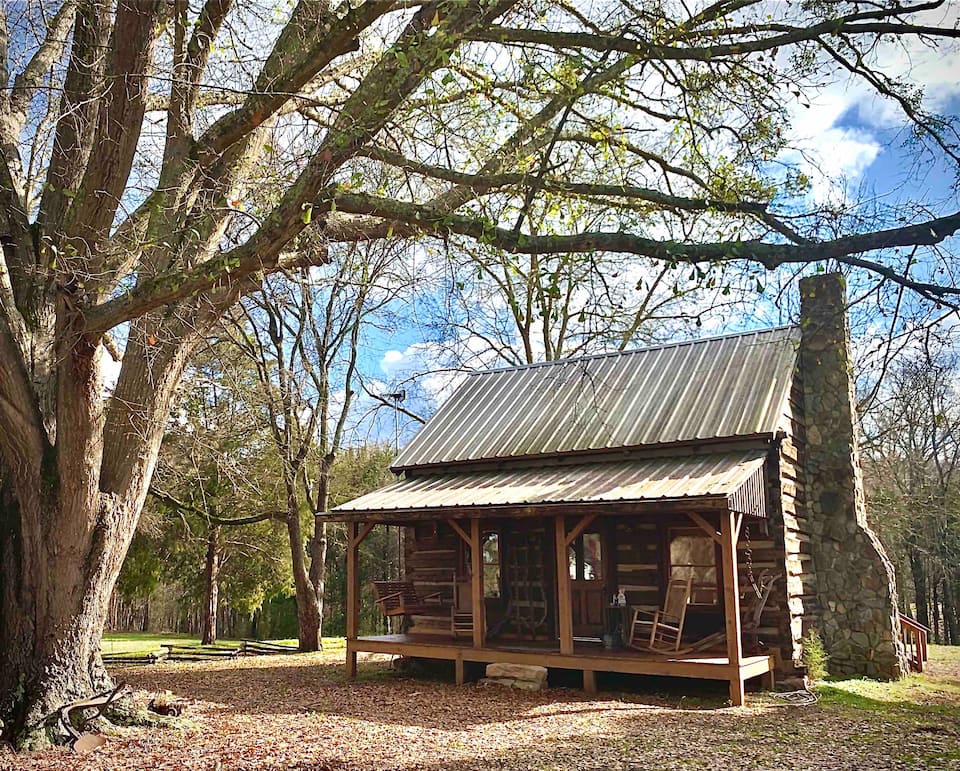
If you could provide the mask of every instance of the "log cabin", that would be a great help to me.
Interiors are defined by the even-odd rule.
[[[454,661],[458,684],[464,681],[465,662],[534,664],[583,672],[583,688],[594,692],[598,671],[727,681],[732,705],[744,704],[745,683],[756,677],[771,688],[776,676],[799,672],[804,636],[815,629],[825,644],[833,673],[895,679],[905,670],[893,572],[880,544],[867,525],[858,459],[844,283],[838,275],[821,275],[802,280],[800,324],[623,352],[472,373],[403,450],[392,466],[398,481],[317,516],[347,523],[347,669],[354,677],[358,651]],[[403,581],[379,586],[381,609],[403,619],[385,635],[359,636],[359,543],[378,525],[400,526],[405,534]],[[683,609],[671,622],[675,635],[664,647],[648,636],[679,591]]]

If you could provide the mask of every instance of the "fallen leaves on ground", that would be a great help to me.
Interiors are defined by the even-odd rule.
[[[346,682],[340,652],[129,668],[116,675],[144,692],[168,691],[185,702],[189,728],[180,731],[139,728],[126,729],[92,754],[81,757],[64,748],[17,756],[0,750],[0,768],[27,771],[131,771],[135,769],[229,771],[282,768],[290,771],[476,769],[645,769],[650,768],[867,769],[960,768],[960,728],[942,714],[928,718],[828,705],[785,707],[761,695],[751,695],[747,709],[724,708],[719,691],[706,689],[701,700],[681,697],[702,687],[688,680],[683,689],[663,696],[641,691],[590,696],[578,691],[558,689],[532,693],[419,679],[404,679],[390,672],[386,660],[374,656],[362,661],[360,680]],[[646,679],[640,685],[654,688],[659,681]]]

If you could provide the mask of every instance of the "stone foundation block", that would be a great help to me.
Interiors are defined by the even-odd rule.
[[[547,677],[547,668],[540,666],[525,665],[505,663],[493,663],[486,666],[486,677],[492,679],[507,679],[535,683],[542,685],[546,683]]]
[[[529,691],[539,691],[545,689],[546,682],[541,683],[534,681],[509,678],[484,678],[477,682],[483,686],[497,686]]]

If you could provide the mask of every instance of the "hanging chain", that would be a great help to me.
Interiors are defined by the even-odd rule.
[[[745,560],[748,580],[758,599],[762,597],[763,592],[755,580],[753,568],[752,541],[751,541],[749,521],[744,516],[745,554]]]

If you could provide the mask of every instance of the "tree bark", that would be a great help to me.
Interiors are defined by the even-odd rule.
[[[933,636],[933,642],[939,645],[942,641],[939,597],[938,586],[939,582],[934,579],[932,589],[932,618],[933,624],[932,628]]]
[[[287,501],[287,525],[291,554],[297,609],[299,650],[303,652],[312,652],[320,649],[321,618],[318,598],[310,579],[306,559],[306,550],[300,520],[299,504],[293,485],[288,488]]]
[[[312,589],[316,599],[319,624],[317,632],[318,639],[322,640],[324,602],[325,592],[325,575],[328,543],[326,522],[314,517],[314,533],[310,546],[310,565],[309,576]]]
[[[325,579],[328,542],[326,521],[315,516],[313,537],[310,544],[310,566],[309,577],[317,604],[319,619],[318,637],[322,639],[322,630],[325,589]],[[329,503],[330,471],[335,458],[334,453],[328,453],[321,459],[319,471],[316,506],[318,511],[326,511]]]
[[[930,624],[928,610],[929,604],[927,576],[923,557],[914,544],[910,543],[908,550],[908,555],[915,592],[916,618],[918,622],[929,628]]]
[[[946,642],[950,645],[955,645],[960,644],[960,625],[958,621],[954,597],[954,593],[952,583],[952,576],[948,573],[943,581],[942,590],[942,603],[944,624],[946,633]]]
[[[35,431],[18,437],[0,431],[0,479],[5,487],[0,504],[0,719],[3,723],[3,737],[21,748],[63,738],[54,730],[44,730],[47,717],[62,705],[105,689],[111,684],[100,657],[100,641],[109,610],[110,599],[140,514],[178,378],[198,336],[191,328],[151,358],[152,383],[136,375],[144,371],[134,366],[135,339],[143,336],[142,319],[130,328],[125,364],[106,415],[98,350],[75,327],[78,317],[61,301],[57,314],[56,373],[46,375],[54,381],[55,419],[46,429],[32,401],[13,403],[23,416],[36,416],[24,426]],[[111,424],[117,429],[104,441]]]
[[[0,712],[4,720],[4,735],[21,748],[38,746],[50,738],[43,732],[44,720],[60,706],[112,685],[100,657],[100,640],[109,609],[109,600],[123,556],[122,547],[104,544],[102,558],[107,580],[100,583],[92,578],[98,572],[89,565],[89,552],[60,539],[45,537],[39,525],[57,504],[55,498],[46,498],[44,509],[21,505],[6,494],[0,506],[0,551],[4,584],[0,602]]]
[[[204,573],[203,617],[201,631],[201,644],[206,645],[211,645],[215,643],[217,638],[217,622],[219,606],[219,589],[218,580],[222,559],[221,526],[213,524],[209,528]]]

